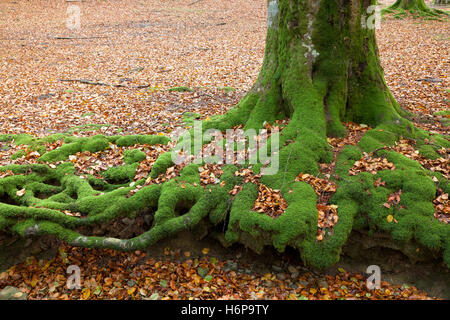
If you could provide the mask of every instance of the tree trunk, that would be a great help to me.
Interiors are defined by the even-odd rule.
[[[423,11],[430,10],[423,0],[397,0],[391,7],[391,9],[402,9],[406,10]]]
[[[371,125],[398,120],[402,112],[387,88],[379,58],[375,34],[376,19],[374,8],[369,6],[376,1],[344,0],[331,1],[327,0],[268,0],[268,27],[264,62],[258,78],[253,88],[240,104],[240,120],[246,119],[246,128],[260,128],[264,122],[286,117],[291,118],[290,128],[284,131],[285,136],[289,131],[289,138],[295,138],[297,132],[309,129],[321,135],[341,136],[346,133],[341,121],[352,121]]]

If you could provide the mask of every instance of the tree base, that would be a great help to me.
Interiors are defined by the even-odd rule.
[[[312,185],[296,178],[300,172],[315,176],[319,174],[318,165],[330,151],[321,148],[327,144],[326,140],[310,141],[310,137],[301,135],[280,149],[280,171],[272,176],[262,176],[259,183],[280,191],[288,207],[279,217],[274,218],[252,209],[258,194],[258,183],[246,181],[235,173],[249,166],[224,165],[219,184],[202,185],[198,168],[202,165],[192,164],[184,167],[177,176],[165,183],[146,185],[147,178],[132,182],[138,163],[145,161],[140,157],[130,158],[129,163],[104,171],[102,180],[90,175],[83,179],[76,175],[71,156],[88,147],[94,152],[111,149],[110,145],[130,146],[134,143],[167,142],[167,138],[161,136],[68,138],[61,147],[43,154],[40,159],[54,159],[46,164],[29,164],[0,167],[0,173],[4,176],[0,181],[0,229],[26,238],[42,235],[51,235],[73,246],[122,250],[142,250],[165,238],[169,238],[183,231],[195,232],[202,236],[215,232],[223,233],[224,243],[229,245],[240,242],[258,252],[271,245],[281,252],[287,247],[298,248],[304,262],[318,268],[324,268],[337,262],[342,248],[352,230],[368,230],[390,234],[397,241],[406,243],[415,238],[420,244],[443,255],[445,262],[450,266],[450,247],[449,226],[439,222],[434,218],[433,202],[436,192],[435,179],[447,194],[450,188],[447,180],[440,174],[423,169],[417,162],[389,149],[401,137],[415,139],[427,156],[435,157],[432,146],[439,145],[449,147],[448,141],[439,136],[432,136],[411,126],[388,125],[384,124],[366,132],[357,146],[346,146],[337,157],[334,179],[338,187],[330,203],[336,206],[339,218],[330,235],[326,234],[323,240],[317,240],[318,213],[316,206],[318,198]],[[349,170],[362,156],[363,152],[383,157],[395,165],[396,170],[382,170],[373,174],[365,172],[349,176]],[[172,170],[173,164],[166,155],[171,153],[162,153],[153,165],[150,178]],[[26,142],[34,149],[57,137],[27,140],[24,136],[4,136],[3,140],[14,140],[18,143]],[[401,202],[391,208],[384,207],[389,195],[402,189]],[[111,234],[107,226],[115,226],[121,230]],[[238,186],[241,190],[235,194],[231,191]],[[383,181],[385,186],[377,185],[376,181]],[[258,166],[250,168],[257,174]],[[75,217],[72,213],[80,213],[82,217]],[[104,139],[112,145],[101,143]],[[233,112],[222,117],[228,118]],[[63,162],[54,166],[55,161]]]

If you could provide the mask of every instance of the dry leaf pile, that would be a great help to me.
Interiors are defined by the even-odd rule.
[[[203,166],[199,167],[199,169],[200,181],[202,186],[206,186],[212,184],[217,184],[221,183],[219,179],[222,174],[223,174],[222,165],[212,164],[206,164]]]
[[[347,145],[356,145],[360,140],[366,131],[370,129],[367,125],[361,124],[357,124],[352,122],[342,123],[347,129],[347,135],[342,138],[327,138],[327,141],[332,148],[333,154],[333,160],[330,164],[326,163],[321,163],[319,168],[321,173],[326,177],[329,178],[334,175],[336,163],[337,158],[343,147]]]
[[[347,135],[343,138],[339,138],[333,137],[327,139],[328,143],[334,148],[341,149],[347,145],[356,145],[359,141],[366,131],[372,129],[366,125],[362,124],[358,124],[351,122],[347,122],[342,124],[347,128]]]
[[[443,193],[442,189],[438,188],[437,195],[436,199],[433,201],[436,211],[434,215],[436,219],[440,220],[439,221],[447,224],[450,223],[450,204],[449,197],[448,193]]]
[[[17,146],[11,143],[4,149],[0,148],[0,166],[12,164],[16,164],[20,165],[27,164],[34,164],[38,163],[38,158],[42,155],[38,151],[34,150],[29,146],[25,145],[21,145]],[[63,140],[59,140],[53,143],[47,143],[44,145],[47,152],[51,151],[58,148],[63,145]],[[19,151],[23,151],[25,153],[23,156],[16,159],[9,158],[15,153]]]
[[[387,160],[385,157],[381,157],[373,158],[366,153],[365,152],[360,160],[356,161],[352,168],[349,169],[349,175],[357,175],[362,172],[369,172],[374,175],[379,171],[384,170],[395,170],[395,165]]]
[[[74,155],[69,156],[69,160],[73,162],[75,170],[75,174],[83,176],[92,175],[97,178],[102,179],[101,172],[106,170],[111,167],[123,165],[122,157],[123,153],[123,149],[119,147],[115,148],[112,148],[102,152],[92,153],[88,151],[82,152],[77,153]]]
[[[129,1],[117,10],[117,3],[88,1],[76,4],[81,8],[82,23],[81,30],[70,30],[66,26],[68,4],[39,0],[32,3],[4,2],[0,3],[0,37],[2,41],[0,58],[6,67],[0,69],[2,106],[0,113],[2,133],[33,133],[40,136],[90,124],[109,125],[95,128],[89,134],[83,130],[76,130],[79,135],[104,134],[108,135],[117,134],[119,127],[124,134],[142,134],[166,132],[182,124],[182,114],[186,111],[202,113],[206,116],[227,111],[251,86],[258,73],[264,52],[265,24],[265,3],[243,2],[239,4],[207,0],[190,7],[179,1],[168,6],[164,1],[152,0],[143,2]],[[168,89],[182,86],[192,88],[195,92],[168,92]],[[238,90],[224,90],[224,86]]]
[[[259,212],[259,213],[263,213],[273,218],[276,218],[282,215],[287,208],[288,205],[286,201],[282,196],[280,190],[275,190],[270,188],[263,184],[260,184],[258,190],[258,196],[254,203],[252,210]]]
[[[318,196],[318,200],[316,205],[318,212],[318,229],[316,239],[321,242],[327,235],[333,235],[333,229],[334,225],[338,222],[339,218],[337,208],[338,210],[338,206],[333,204],[328,204],[333,194],[336,192],[337,186],[334,182],[327,180],[315,177],[313,175],[300,173],[296,178],[295,181],[303,181],[309,184],[314,188],[315,192]]]
[[[377,42],[379,47],[381,62],[384,70],[386,81],[392,93],[401,106],[414,113],[416,117],[412,119],[415,125],[430,132],[444,134],[450,134],[449,126],[441,121],[441,117],[434,113],[449,109],[450,91],[449,93],[450,83],[448,77],[448,65],[450,61],[447,42],[450,28],[446,22],[432,20],[410,19],[388,19],[382,22],[381,27],[377,32]]]

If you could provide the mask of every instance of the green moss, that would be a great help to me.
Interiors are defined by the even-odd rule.
[[[334,235],[328,237],[323,241],[318,243],[313,236],[301,243],[301,254],[303,259],[316,268],[325,268],[339,261],[341,251],[341,247],[345,244],[353,228],[355,217],[358,211],[358,204],[353,201],[343,200],[338,202],[339,222],[334,229]]]
[[[9,157],[12,159],[10,160],[15,160],[19,158],[25,157],[27,154],[28,153],[24,150],[19,150]]]
[[[442,111],[435,112],[434,115],[441,116],[450,116],[450,110],[440,110]]]
[[[246,123],[249,117],[251,112],[254,108],[256,103],[260,99],[261,95],[257,93],[251,91],[234,107],[229,111],[225,114],[216,118],[203,122],[203,130],[211,129],[217,129],[221,131],[224,131],[230,128]]]
[[[429,159],[433,159],[433,160],[441,157],[435,150],[431,145],[424,145],[420,147],[419,148],[419,154],[420,154],[426,158]]]
[[[88,139],[82,144],[81,149],[82,152],[87,151],[93,153],[105,150],[109,147],[109,142],[108,140],[105,136],[99,135]]]
[[[180,183],[189,183],[193,184],[195,183],[199,185],[200,184],[199,167],[197,164],[191,164],[183,168],[180,174],[180,180],[179,178]]]
[[[171,92],[175,91],[178,92],[193,92],[194,90],[188,87],[180,86],[182,87],[174,87],[169,89],[168,91]]]
[[[193,126],[195,120],[200,118],[201,116],[201,114],[192,112],[187,112],[183,113],[183,120],[182,120],[185,124],[189,126]]]
[[[232,87],[226,86],[224,87],[219,87],[219,90],[221,90],[227,93],[231,92],[236,91],[236,89]]]
[[[116,144],[121,147],[124,147],[133,146],[137,144],[141,144],[142,145],[146,144],[150,145],[161,144],[167,144],[170,140],[168,137],[159,135],[130,135],[128,136],[123,136],[117,139]]]
[[[448,226],[440,224],[434,218],[434,208],[432,202],[436,193],[435,183],[430,177],[430,173],[414,161],[394,152],[385,152],[385,156],[396,165],[397,170],[383,170],[374,175],[364,172],[356,176],[347,176],[346,171],[363,155],[357,146],[346,146],[338,157],[336,171],[340,176],[338,189],[332,200],[338,207],[339,221],[335,226],[332,235],[327,235],[323,241],[317,242],[315,238],[317,222],[316,195],[311,186],[303,182],[292,182],[300,172],[318,173],[317,161],[330,161],[329,147],[325,139],[309,130],[299,130],[297,139],[287,142],[280,152],[280,170],[275,176],[263,176],[262,182],[273,188],[280,189],[289,206],[284,214],[276,219],[251,210],[257,195],[257,186],[253,184],[244,184],[242,191],[233,199],[228,192],[243,181],[233,173],[239,168],[230,165],[226,166],[220,180],[225,182],[225,186],[216,185],[204,190],[200,185],[198,165],[192,164],[183,168],[179,178],[160,185],[146,186],[130,197],[128,184],[132,181],[138,164],[146,155],[138,149],[128,150],[123,154],[126,165],[109,169],[102,173],[106,181],[91,177],[85,180],[74,175],[73,163],[63,163],[55,169],[42,165],[0,167],[0,171],[11,170],[19,175],[7,177],[0,180],[0,198],[7,199],[10,203],[0,203],[0,226],[26,236],[37,234],[53,234],[72,245],[129,250],[143,247],[182,230],[190,230],[206,217],[213,224],[228,222],[225,237],[228,244],[240,242],[258,252],[269,245],[282,252],[288,245],[298,249],[306,264],[322,268],[338,261],[340,252],[352,229],[365,229],[381,231],[391,234],[396,241],[416,241],[429,249],[446,252],[447,248]],[[155,210],[155,225],[147,232],[135,238],[123,240],[83,236],[75,231],[77,227],[101,223],[123,216],[134,217],[137,213],[147,209]],[[151,174],[156,177],[172,165],[171,152],[161,154],[154,165]],[[66,155],[85,146],[90,138],[68,139],[60,149],[69,148],[60,154]],[[402,190],[400,203],[389,208],[383,206],[390,194]],[[83,219],[68,216],[62,213],[64,209],[88,215]],[[391,135],[369,135],[385,142]],[[101,141],[100,145],[106,146],[102,137],[98,136],[90,141],[92,145],[96,145],[95,140]],[[379,178],[386,183],[383,187],[375,187],[374,182]],[[442,184],[448,183],[440,174],[434,173]],[[394,216],[397,223],[387,221],[388,214]],[[23,196],[16,195],[19,189],[27,190]],[[60,185],[47,184],[54,180],[61,181]],[[188,211],[181,215],[177,213]]]
[[[231,243],[239,241],[252,248],[257,251],[260,251],[264,245],[272,244],[277,250],[283,251],[288,244],[294,245],[299,239],[312,231],[317,223],[317,216],[315,206],[316,196],[310,185],[300,182],[289,185],[291,186],[292,194],[282,192],[289,204],[288,208],[284,214],[278,218],[274,219],[266,215],[256,212],[250,211],[258,193],[256,185],[252,184],[245,184],[242,190],[235,199],[232,206],[230,216],[229,226],[225,236],[226,240]]]
[[[75,142],[71,143],[65,144],[59,148],[46,153],[39,158],[39,161],[44,162],[52,162],[63,161],[67,159],[70,155],[73,155],[82,150],[82,143],[80,142]]]
[[[414,18],[423,17],[427,17],[433,19],[441,15],[449,15],[445,11],[428,7],[424,0],[397,0],[396,2],[387,8],[383,9],[381,13],[395,13],[395,17],[398,17],[400,15],[404,15],[411,14]]]
[[[7,134],[0,134],[0,142],[8,142],[12,140],[13,140],[13,135]]]
[[[63,134],[56,134],[41,138],[36,138],[30,135],[24,134],[20,134],[18,135],[3,135],[2,140],[0,137],[0,140],[9,141],[13,142],[16,145],[27,145],[27,151],[32,152],[36,151],[42,155],[46,153],[46,143],[53,143],[59,140],[65,139]],[[14,160],[21,157],[26,155],[26,150],[19,150],[16,154],[12,155],[11,159]]]
[[[131,182],[136,174],[136,170],[139,164],[134,162],[130,164],[116,167],[112,167],[101,173],[102,177],[106,180],[111,183],[124,183]]]
[[[413,169],[420,170],[424,170],[418,162],[408,158],[405,156],[401,154],[391,151],[385,153],[387,160],[394,163],[396,169],[403,170],[409,170]]]
[[[336,174],[338,178],[342,178],[348,175],[349,170],[354,164],[357,160],[361,159],[363,155],[361,151],[358,147],[350,145],[346,145],[342,150],[338,157],[336,164],[335,174]]]
[[[308,173],[316,176],[319,172],[316,158],[316,154],[312,150],[303,148],[300,142],[294,142],[281,150],[279,154],[279,168],[276,174],[270,176],[266,175],[262,177],[262,182],[275,189],[280,189],[289,182],[294,180],[299,173]]]
[[[32,142],[34,137],[30,135],[26,134],[21,134],[13,136],[14,144],[17,145],[28,145]]]
[[[129,150],[125,150],[123,155],[123,159],[124,163],[128,164],[132,164],[138,162],[140,162],[146,159],[146,155],[145,152],[142,151],[137,149],[133,149]]]
[[[385,146],[392,146],[397,141],[398,137],[395,133],[383,130],[384,129],[373,129],[368,131],[367,131],[358,144],[363,151],[368,152],[372,152],[377,149],[382,148]]]
[[[449,140],[443,137],[444,136],[437,135],[433,135],[432,137],[431,135],[431,140],[433,143],[438,145],[444,148],[450,148],[450,144]]]
[[[167,152],[162,154],[161,154],[155,162],[154,162],[150,175],[152,178],[156,178],[161,174],[165,173],[168,168],[174,165],[173,161],[172,160],[172,154],[171,152]]]
[[[97,135],[92,137],[86,138],[82,137],[78,138],[66,138],[65,143],[59,148],[46,153],[42,155],[39,159],[39,161],[46,162],[52,162],[63,161],[67,159],[70,155],[73,155],[79,152],[89,151],[89,152],[93,153],[105,150],[109,147],[109,140],[105,136],[101,135]]]
[[[86,112],[88,113],[83,113],[85,114],[81,115],[81,118],[89,117],[95,115],[95,113],[93,112]]]
[[[197,163],[182,168],[179,176],[160,185],[145,186],[134,193],[137,185],[143,186],[145,179],[133,181],[138,164],[147,154],[137,149],[125,151],[123,158],[125,165],[108,169],[101,173],[103,179],[91,176],[85,178],[74,175],[74,163],[65,162],[56,166],[36,165],[15,165],[0,167],[1,173],[11,169],[16,175],[0,179],[0,229],[24,236],[51,234],[71,245],[122,250],[142,249],[164,238],[185,230],[192,230],[201,224],[208,227],[214,225],[225,230],[226,244],[240,242],[258,252],[271,245],[281,252],[288,246],[298,249],[304,262],[314,267],[325,268],[338,261],[341,249],[353,229],[372,233],[379,232],[398,241],[417,243],[443,255],[445,263],[450,264],[450,227],[434,219],[433,201],[437,188],[431,177],[436,177],[440,188],[448,191],[448,181],[440,174],[427,171],[417,162],[388,149],[401,138],[415,139],[421,154],[432,158],[436,156],[434,147],[449,147],[448,139],[418,129],[402,117],[408,114],[396,102],[386,85],[377,52],[374,30],[359,27],[367,2],[354,7],[323,0],[318,8],[311,8],[311,2],[303,1],[294,6],[288,1],[278,1],[280,14],[268,29],[266,50],[262,70],[253,88],[231,111],[203,122],[203,130],[216,129],[222,131],[241,124],[247,129],[259,129],[278,119],[290,118],[290,122],[280,133],[280,151],[269,148],[269,154],[279,154],[279,169],[272,175],[263,175],[261,182],[274,189],[278,189],[288,204],[286,211],[276,219],[252,210],[253,204],[258,195],[258,185],[244,181],[233,173],[243,168],[230,165],[224,167],[221,184],[201,186]],[[322,241],[317,241],[317,196],[310,184],[294,181],[300,172],[319,175],[319,163],[330,163],[334,159],[326,136],[342,136],[347,131],[342,124],[344,120],[367,124],[375,128],[366,133],[357,146],[345,146],[337,158],[335,181],[339,187],[330,202],[338,206],[339,221]],[[9,143],[22,144],[40,152],[42,162],[66,161],[69,156],[84,151],[96,152],[107,150],[111,144],[126,147],[141,145],[167,144],[171,139],[158,135],[107,136],[80,137],[60,135],[48,139],[64,139],[64,144],[55,150],[45,153],[45,138],[38,139],[28,135],[1,135],[0,140]],[[153,228],[132,239],[117,239],[86,236],[78,232],[79,228],[107,222],[124,216],[133,217],[143,212],[154,214]],[[384,156],[395,164],[396,170],[383,170],[375,174],[364,172],[350,177],[347,172],[362,155],[376,150],[375,156]],[[160,155],[153,165],[149,176],[155,178],[174,165],[170,151]],[[391,194],[402,190],[400,202],[387,208],[385,204]],[[200,114],[186,113],[182,116],[186,125],[191,125]],[[72,128],[78,131],[94,129],[100,125],[88,125]],[[65,209],[84,215],[81,219],[64,214]],[[260,163],[251,167],[256,174],[262,172],[264,166]],[[318,10],[312,25],[307,12]],[[242,190],[236,195],[230,190],[242,185]],[[192,91],[184,86],[170,91]],[[386,184],[374,187],[379,178]],[[269,145],[277,136],[272,135]]]

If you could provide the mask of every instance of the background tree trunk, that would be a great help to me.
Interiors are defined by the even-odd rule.
[[[406,10],[430,10],[423,0],[398,0],[390,7],[393,9],[398,9],[400,8]]]
[[[412,13],[416,13],[430,15],[434,15],[434,16],[442,14],[446,14],[443,10],[432,9],[427,6],[424,0],[397,0],[393,5],[387,8],[387,10],[407,10]],[[436,0],[434,4],[441,4],[448,3],[448,0]]]

